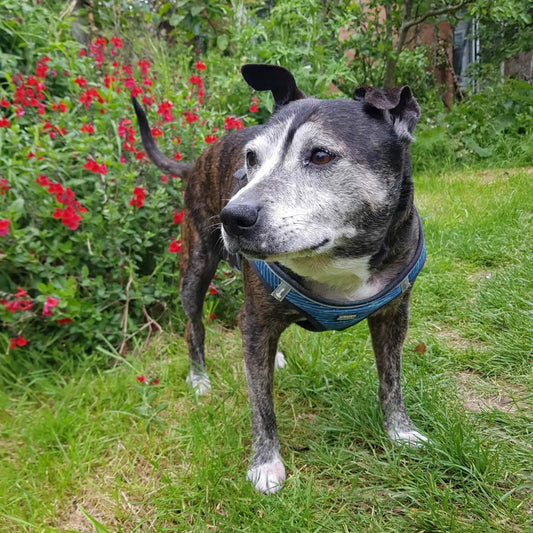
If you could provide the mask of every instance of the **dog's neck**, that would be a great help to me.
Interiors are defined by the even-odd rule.
[[[299,277],[303,286],[319,298],[340,301],[352,301],[370,297],[383,288],[382,284],[371,281],[370,264],[370,256],[354,258],[333,258],[326,254],[321,254],[311,257],[289,258],[279,263],[294,273]]]

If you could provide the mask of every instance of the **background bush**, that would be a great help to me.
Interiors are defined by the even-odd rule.
[[[179,230],[182,214],[182,187],[179,177],[163,175],[149,164],[137,139],[129,93],[135,94],[149,108],[153,131],[165,152],[176,158],[192,159],[226,129],[243,127],[250,104],[250,92],[243,84],[232,93],[240,108],[233,108],[230,101],[210,97],[211,92],[219,93],[215,77],[208,85],[209,69],[197,53],[181,54],[174,63],[168,58],[160,68],[168,69],[169,76],[161,78],[151,69],[154,58],[163,57],[157,43],[139,54],[117,36],[96,38],[86,50],[65,34],[60,42],[42,44],[28,65],[22,55],[17,58],[20,70],[7,71],[0,89],[0,160],[2,168],[0,206],[0,319],[2,324],[0,351],[24,349],[54,359],[65,353],[92,349],[96,341],[124,349],[131,338],[158,328],[177,298],[177,263],[180,249]],[[219,292],[213,286],[212,297]]]

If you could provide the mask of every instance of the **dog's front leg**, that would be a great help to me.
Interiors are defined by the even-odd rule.
[[[275,493],[279,490],[286,476],[284,466],[281,460],[273,401],[273,377],[277,343],[282,330],[273,320],[274,324],[262,313],[258,313],[253,303],[247,298],[239,317],[239,322],[242,334],[243,351],[245,370],[248,387],[252,424],[252,459],[247,474],[247,479],[253,482],[256,489],[267,494]]]
[[[426,441],[428,439],[418,432],[407,414],[403,400],[401,384],[401,365],[403,344],[407,333],[409,317],[409,303],[410,293],[408,292],[368,318],[379,378],[379,397],[384,416],[384,427],[389,437],[395,442],[408,444],[414,446]]]

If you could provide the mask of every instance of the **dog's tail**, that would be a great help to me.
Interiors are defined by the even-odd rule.
[[[177,162],[165,156],[159,149],[156,144],[152,135],[146,115],[142,107],[136,99],[132,97],[133,106],[136,114],[141,136],[143,146],[149,158],[157,167],[165,172],[178,176],[184,179],[188,178],[194,166],[192,163]]]

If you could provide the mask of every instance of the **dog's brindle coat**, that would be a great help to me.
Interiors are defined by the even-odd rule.
[[[353,100],[320,100],[307,97],[298,89],[290,72],[280,67],[264,65],[245,65],[241,71],[248,84],[258,90],[272,90],[275,103],[274,114],[264,126],[255,126],[232,132],[208,147],[194,164],[178,163],[164,157],[155,144],[142,108],[134,102],[146,153],[159,168],[187,179],[180,265],[180,297],[188,319],[186,334],[191,363],[188,380],[200,395],[210,389],[204,361],[204,327],[201,319],[203,299],[220,260],[240,254],[245,299],[238,317],[252,414],[253,454],[247,476],[261,492],[277,492],[285,478],[285,469],[280,457],[272,390],[277,344],[283,329],[303,318],[291,305],[272,298],[245,259],[276,261],[319,297],[350,301],[374,295],[395,277],[412,258],[419,238],[408,151],[412,132],[419,117],[419,108],[408,87],[385,90],[357,88]],[[394,441],[416,444],[425,440],[410,421],[403,403],[400,378],[402,348],[408,326],[410,289],[368,318],[379,378],[379,395],[386,431]]]

